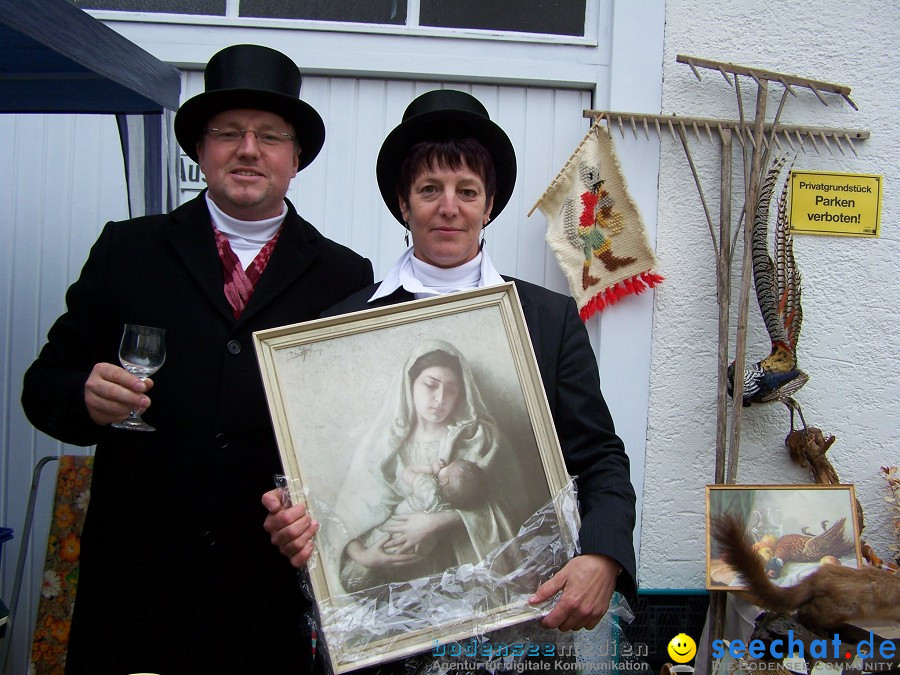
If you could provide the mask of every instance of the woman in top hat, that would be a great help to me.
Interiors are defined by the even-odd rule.
[[[517,160],[510,140],[477,99],[461,91],[439,90],[420,95],[407,107],[401,123],[387,135],[378,157],[376,171],[381,194],[390,212],[410,232],[412,244],[378,285],[362,290],[328,311],[329,316],[511,280],[498,274],[480,243],[482,229],[503,210],[513,193]],[[516,285],[569,473],[577,478],[582,523],[579,536],[581,553],[534,593],[531,601],[538,604],[563,591],[558,604],[542,621],[546,627],[570,630],[595,627],[606,611],[614,588],[629,594],[635,590],[635,566],[632,537],[635,515],[635,494],[629,478],[629,463],[602,395],[596,361],[573,299],[521,280],[511,279]],[[299,505],[279,512],[274,491],[262,497],[271,512],[265,523],[274,543],[297,566],[303,565],[312,553],[312,537],[318,527]],[[433,533],[422,527],[396,531],[390,546],[397,555],[407,554]]]
[[[67,443],[97,445],[89,505],[80,546],[80,570],[66,666],[66,673],[273,673],[289,662],[297,673],[310,665],[308,644],[299,628],[306,603],[296,584],[296,571],[266,541],[258,498],[281,468],[252,342],[252,332],[313,318],[352,292],[373,282],[370,262],[320,235],[284,198],[291,179],[315,158],[324,140],[324,125],[314,109],[299,99],[301,74],[286,55],[257,45],[237,45],[214,54],[206,69],[206,91],[186,101],[175,118],[176,134],[184,152],[201,163],[209,189],[171,213],[106,225],[76,282],[67,293],[67,309],[50,330],[48,342],[24,378],[23,405],[30,420],[39,429]],[[145,383],[116,365],[119,341],[126,323],[166,328],[167,355],[165,365]],[[111,428],[110,423],[126,418],[134,407],[158,430],[148,434]]]

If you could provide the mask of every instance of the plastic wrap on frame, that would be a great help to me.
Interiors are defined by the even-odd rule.
[[[536,619],[447,644],[435,644],[429,652],[415,656],[405,664],[404,675],[442,675],[461,672],[520,673],[531,671],[568,672],[588,675],[592,673],[621,671],[648,672],[649,665],[639,659],[644,649],[639,644],[637,650],[630,644],[621,627],[621,623],[630,623],[635,617],[621,593],[615,592],[611,600],[609,609],[596,627],[590,631],[566,632],[543,628]]]
[[[483,640],[487,632],[509,625],[519,644],[535,644],[541,635],[546,641],[548,632],[528,617],[538,618],[549,612],[559,596],[539,606],[530,606],[527,601],[539,586],[561,569],[577,551],[579,521],[575,483],[571,482],[528,519],[513,539],[500,546],[478,563],[449,568],[434,576],[378,586],[361,591],[319,599],[317,606],[317,648],[328,665],[328,650],[339,652],[346,667],[354,654],[364,653],[367,664],[380,654],[390,654],[392,659],[421,652],[421,648],[404,652],[397,642],[413,634],[439,633],[449,639]],[[322,531],[342,530],[343,526],[332,507],[318,499],[307,488],[302,492],[311,512],[322,525]],[[308,564],[312,569],[321,564],[316,553]],[[561,640],[559,631],[549,631],[554,640]],[[433,655],[429,652],[416,658],[428,660]],[[529,658],[528,653],[506,658]],[[438,641],[431,648],[437,652]]]

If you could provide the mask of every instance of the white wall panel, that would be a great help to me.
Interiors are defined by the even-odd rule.
[[[405,248],[404,229],[391,217],[381,198],[375,175],[375,163],[383,138],[398,124],[407,105],[419,94],[441,87],[462,89],[476,95],[512,140],[518,160],[517,186],[504,212],[485,230],[485,245],[499,271],[568,294],[568,285],[545,239],[546,219],[540,211],[527,215],[587,132],[590,122],[582,117],[583,110],[604,105],[592,103],[592,92],[561,88],[502,85],[463,85],[423,81],[306,77],[300,95],[319,111],[326,123],[327,135],[323,153],[293,181],[288,195],[300,213],[328,236],[372,259],[377,279],[382,277]],[[638,521],[633,539],[637,550],[640,540],[653,298],[652,291],[613,306],[587,322],[607,400],[632,462],[632,478],[638,497]],[[628,184],[642,212],[651,242],[655,241],[658,142],[616,135],[615,140]],[[194,71],[186,78],[185,99],[203,90],[202,77]],[[640,98],[630,109],[652,109]],[[640,60],[622,58],[632,70]],[[661,20],[658,29],[661,49]]]
[[[375,175],[375,161],[385,135],[400,122],[404,109],[417,95],[443,86],[465,90],[478,97],[511,138],[518,156],[518,177],[515,191],[505,211],[486,229],[486,245],[499,270],[567,293],[565,281],[544,239],[546,222],[540,212],[527,219],[526,215],[589,128],[588,121],[582,118],[582,111],[591,106],[591,92],[566,89],[479,85],[443,85],[433,82],[339,78],[304,77],[301,96],[321,113],[328,129],[324,149],[315,162],[296,176],[287,195],[303,216],[330,237],[349,246],[373,260],[377,277],[382,276],[405,248],[403,228],[392,217],[382,202]],[[202,90],[202,79],[196,72],[186,77],[185,99]],[[183,192],[182,201],[193,196],[196,192]]]
[[[0,252],[0,410],[2,425],[2,447],[0,453],[0,524],[15,529],[15,538],[3,546],[0,594],[9,603],[33,468],[39,458],[60,453],[86,453],[86,449],[66,446],[34,430],[24,416],[19,401],[22,377],[44,342],[51,323],[64,311],[64,291],[77,276],[104,221],[128,217],[122,159],[114,118],[106,116],[32,115],[0,115],[0,141],[6,150],[0,162],[0,231],[3,243]],[[51,492],[55,477],[55,463],[45,469],[14,630],[11,663],[22,664],[26,658],[40,584],[50,513]]]

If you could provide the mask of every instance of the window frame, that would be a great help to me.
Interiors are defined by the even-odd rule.
[[[603,6],[609,6],[612,0],[585,0],[585,36],[579,36],[503,31],[491,29],[450,28],[419,25],[420,0],[408,0],[407,23],[402,25],[323,21],[313,20],[244,17],[239,15],[239,0],[226,0],[225,16],[153,12],[141,12],[87,9],[90,14],[101,21],[119,23],[139,22],[144,23],[165,23],[182,26],[210,26],[333,32],[338,33],[431,37],[445,37],[462,39],[586,46],[598,46],[598,32]]]

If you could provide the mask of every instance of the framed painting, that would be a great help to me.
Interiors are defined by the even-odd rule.
[[[515,287],[510,283],[257,332],[254,341],[281,457],[294,503],[303,502],[320,525],[309,570],[326,653],[336,673],[393,660],[539,616],[542,612],[528,605],[527,597],[567,561],[577,530],[577,509]]]
[[[706,589],[711,590],[747,590],[739,576],[722,558],[718,543],[710,535],[710,525],[713,518],[727,513],[738,517],[750,539],[754,550],[762,558],[768,577],[779,586],[791,586],[824,564],[838,564],[856,568],[861,567],[861,558],[855,493],[853,485],[706,485]]]

